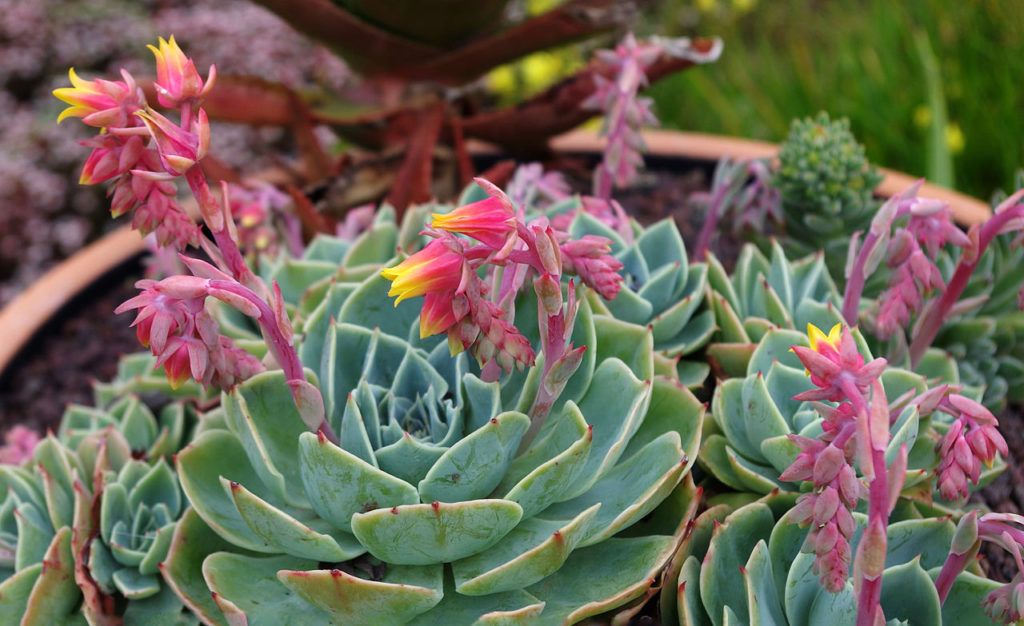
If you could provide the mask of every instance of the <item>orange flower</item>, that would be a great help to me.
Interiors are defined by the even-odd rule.
[[[498,197],[489,198],[460,207],[446,214],[432,214],[432,227],[469,236],[492,248],[500,250],[504,247],[510,234],[515,231],[515,216],[509,204]]]
[[[395,305],[405,299],[433,292],[455,292],[461,281],[465,261],[461,252],[452,248],[459,244],[452,240],[435,239],[422,249],[395,266],[383,269],[380,274],[393,282],[388,296],[398,296]]]

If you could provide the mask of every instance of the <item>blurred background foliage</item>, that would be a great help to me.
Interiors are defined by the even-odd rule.
[[[873,163],[919,175],[982,198],[1012,185],[1014,172],[1024,163],[1024,2],[1017,0],[704,0],[666,0],[652,11],[643,32],[671,35],[717,35],[725,41],[724,53],[716,65],[670,77],[652,89],[663,127],[780,141],[786,137],[792,119],[827,111],[833,118],[846,116]]]

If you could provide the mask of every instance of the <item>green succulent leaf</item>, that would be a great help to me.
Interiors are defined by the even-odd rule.
[[[254,533],[265,541],[266,546],[276,552],[321,561],[341,562],[357,557],[365,551],[354,539],[344,533],[337,532],[331,533],[319,532],[256,496],[239,484],[222,479],[226,489],[230,490],[238,512]]]
[[[377,581],[361,579],[336,569],[305,571],[283,570],[276,575],[282,584],[312,605],[326,612],[334,623],[343,624],[356,623],[369,623],[387,625],[401,625],[432,608],[442,599],[441,580],[442,566],[437,565],[430,567],[389,566],[385,580]]]
[[[214,600],[229,624],[242,623],[253,625],[299,625],[316,623],[325,624],[330,622],[330,616],[327,612],[315,607],[279,581],[278,572],[285,570],[307,570],[316,566],[316,562],[290,556],[249,556],[224,552],[217,552],[207,556],[202,565],[202,572],[207,585],[212,592]]]
[[[381,470],[321,437],[307,432],[299,436],[300,471],[314,511],[337,528],[350,531],[350,520],[354,513],[406,504],[416,504],[420,500],[415,487]]]
[[[522,508],[516,503],[505,500],[474,500],[468,502],[407,505],[354,514],[352,518],[352,530],[358,540],[376,557],[387,562],[408,565],[427,565],[440,562],[449,562],[470,556],[491,547],[515,527],[522,517]]]
[[[513,411],[502,413],[474,432],[465,437],[446,451],[431,468],[418,487],[422,501],[454,502],[487,496],[501,481],[523,436],[529,427],[530,419],[524,414]]]
[[[527,519],[490,549],[453,563],[452,568],[458,593],[474,596],[517,590],[538,582],[561,567],[569,555],[586,536],[586,532],[602,504],[597,503],[568,522]]]

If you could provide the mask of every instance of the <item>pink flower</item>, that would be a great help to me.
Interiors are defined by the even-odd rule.
[[[811,347],[793,346],[792,350],[804,365],[817,389],[813,389],[794,396],[795,400],[826,400],[836,402],[846,399],[847,394],[843,387],[851,384],[863,394],[884,370],[886,359],[877,358],[866,364],[847,328],[836,325],[827,336],[813,324],[808,324],[808,331]]]
[[[515,211],[509,199],[502,191],[486,180],[477,178],[476,182],[488,192],[489,198],[460,207],[446,214],[432,214],[432,227],[469,236],[497,251],[505,249],[510,237],[516,232],[516,222]]]
[[[560,245],[565,269],[579,276],[582,281],[608,300],[613,300],[617,295],[624,279],[620,272],[623,267],[623,263],[610,254],[610,239],[593,235],[584,235],[581,239],[568,241]]]
[[[997,420],[983,405],[958,394],[949,394],[939,405],[939,409],[958,417],[952,423],[936,449],[940,459],[936,472],[939,492],[942,498],[952,500],[967,497],[969,491],[968,480],[977,486],[980,476],[982,462],[990,468],[996,457],[996,453],[1008,454],[1007,444],[997,428]]]
[[[209,123],[204,110],[200,109],[192,122],[190,130],[186,130],[151,108],[147,107],[144,111],[139,111],[135,113],[143,121],[157,147],[163,169],[169,174],[176,176],[182,175],[204,157],[209,147]]]
[[[148,46],[156,58],[157,74],[156,88],[160,104],[165,107],[172,108],[178,107],[183,101],[203,98],[213,86],[216,76],[216,68],[211,65],[205,85],[195,66],[194,62],[185,56],[172,35],[167,42],[159,37],[158,47]]]
[[[99,79],[88,81],[81,79],[71,67],[68,73],[73,86],[54,90],[53,95],[71,106],[62,111],[58,118],[58,123],[69,117],[81,117],[83,122],[88,125],[103,128],[129,126],[130,116],[143,105],[133,78],[126,72],[122,71],[125,82]]]
[[[1005,623],[1016,623],[1024,618],[1024,577],[1019,572],[1012,581],[987,594],[982,603],[985,613],[994,621]]]

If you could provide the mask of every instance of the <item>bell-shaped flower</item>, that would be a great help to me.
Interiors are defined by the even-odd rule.
[[[465,261],[461,244],[455,238],[440,238],[432,241],[426,246],[397,265],[381,270],[381,274],[392,282],[388,295],[397,297],[395,305],[406,299],[434,292],[454,292],[459,286],[462,280]]]
[[[865,393],[882,372],[886,364],[886,360],[878,357],[866,365],[849,330],[840,326],[833,327],[827,335],[812,324],[808,324],[808,335],[811,347],[793,346],[792,350],[804,365],[813,383],[817,388],[795,395],[794,400],[826,400],[836,402],[846,399],[848,386],[852,384],[860,393]]]
[[[174,176],[183,175],[197,162],[205,156],[209,145],[209,123],[205,112],[200,109],[189,130],[185,130],[166,117],[151,108],[147,107],[144,111],[139,111],[135,113],[143,121],[158,149],[161,164],[166,172]]]
[[[484,179],[476,179],[477,183],[483,187],[489,194],[488,198],[457,208],[449,213],[432,215],[432,227],[454,233],[464,234],[497,251],[507,248],[510,236],[516,232],[516,221],[515,212],[510,200],[502,191]]]
[[[169,108],[175,108],[185,101],[204,97],[213,86],[216,76],[215,66],[211,66],[206,82],[201,78],[192,60],[187,57],[177,44],[172,35],[169,40],[159,39],[159,47],[148,45],[156,58],[157,72],[157,79],[155,86],[160,104]]]
[[[110,81],[101,79],[85,80],[79,77],[72,67],[68,72],[73,87],[59,88],[53,91],[53,95],[71,106],[62,111],[58,117],[58,123],[69,117],[79,117],[88,125],[101,128],[112,127],[124,127],[130,125],[129,115],[140,107],[139,99],[134,81],[127,72],[121,72],[126,81]]]

